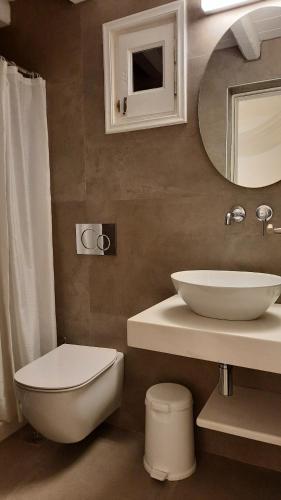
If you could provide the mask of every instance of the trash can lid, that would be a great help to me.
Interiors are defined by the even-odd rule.
[[[173,383],[160,383],[149,388],[146,394],[146,404],[157,403],[164,404],[168,404],[172,410],[178,411],[186,409],[192,406],[193,400],[191,391],[187,388],[181,385]]]

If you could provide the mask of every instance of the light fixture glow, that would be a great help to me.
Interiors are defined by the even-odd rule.
[[[254,3],[255,0],[201,0],[201,7],[204,12],[208,14],[214,13],[217,12],[239,6],[251,3]],[[259,1],[261,0],[257,0],[255,1]]]

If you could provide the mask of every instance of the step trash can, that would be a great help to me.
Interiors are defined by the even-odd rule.
[[[171,383],[163,383],[152,386],[147,392],[145,401],[146,411],[145,444],[144,466],[146,470],[152,478],[162,481],[167,480],[173,481],[186,478],[193,474],[196,468],[196,463],[194,451],[193,401],[191,391],[182,385]]]

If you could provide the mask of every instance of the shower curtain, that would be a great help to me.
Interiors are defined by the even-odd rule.
[[[18,369],[56,346],[56,333],[51,215],[50,183],[45,81],[40,78],[25,78],[13,67],[7,65],[6,61],[0,60],[0,421],[13,421],[17,414],[17,407],[13,382],[13,373]]]

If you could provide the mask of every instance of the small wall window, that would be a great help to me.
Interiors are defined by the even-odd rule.
[[[111,133],[187,122],[186,96],[186,70],[187,64],[186,41],[186,9],[185,0],[179,0],[169,4],[105,24],[103,27],[104,43],[105,105],[105,112],[106,132]]]
[[[135,92],[146,90],[161,88],[163,87],[163,46],[158,46],[153,48],[148,48],[132,52],[132,79],[133,87],[132,91]]]

